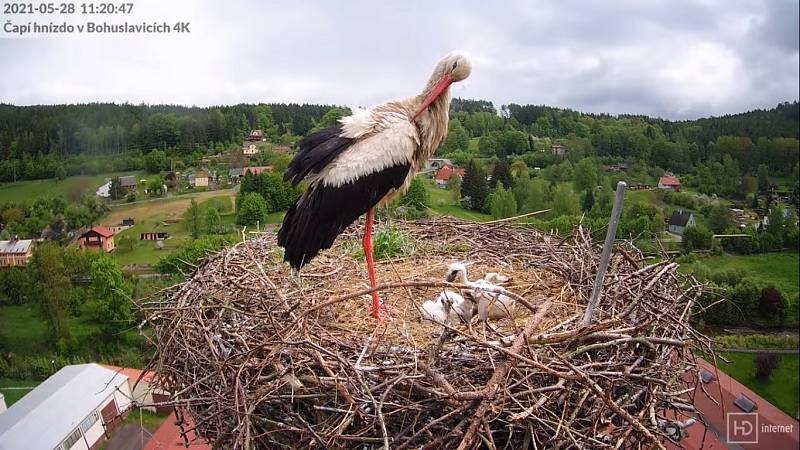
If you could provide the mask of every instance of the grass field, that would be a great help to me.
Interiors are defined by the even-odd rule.
[[[3,395],[7,406],[9,407],[20,399],[34,388],[39,385],[42,381],[28,380],[20,380],[5,378],[0,378],[0,391]],[[31,388],[29,389],[22,389],[24,388]]]
[[[21,181],[14,183],[6,183],[0,184],[0,202],[25,200],[31,202],[39,198],[46,198],[60,196],[73,201],[78,200],[83,193],[93,192],[104,183],[105,179],[117,176],[136,174],[138,176],[139,172],[125,172],[121,173],[113,173],[88,176],[79,176],[69,177],[60,181],[55,179],[43,180]]]
[[[24,305],[6,306],[0,307],[0,321],[3,325],[0,329],[0,346],[3,350],[12,352],[19,355],[33,355],[46,352],[51,350],[47,343],[47,326],[36,307],[29,304]],[[66,320],[73,336],[80,342],[85,341],[99,331],[99,326],[87,318],[67,316]]]
[[[490,215],[465,209],[455,203],[452,190],[438,188],[432,180],[425,180],[425,185],[430,197],[430,208],[438,214],[447,215],[469,220],[480,221],[487,221],[493,219]]]
[[[800,354],[786,354],[780,355],[780,362],[769,380],[765,381],[758,380],[755,376],[755,353],[722,353],[726,359],[731,360],[731,365],[719,360],[719,366],[723,371],[755,392],[771,403],[791,416],[794,417],[800,407],[800,386],[798,382],[798,374],[800,370]]]
[[[231,221],[233,205],[233,191],[208,191],[195,194],[120,206],[111,210],[100,222],[107,225],[119,224],[124,218],[133,217],[136,225],[115,235],[117,241],[126,236],[131,236],[136,241],[131,251],[119,249],[115,252],[115,256],[121,265],[134,264],[155,264],[166,254],[178,247],[190,237],[189,231],[182,222],[165,225],[164,221],[170,219],[181,219],[185,211],[189,208],[192,198],[202,206],[212,206],[222,211],[223,222],[227,223]],[[158,249],[154,241],[143,241],[139,239],[141,232],[166,232],[170,234],[170,238],[164,241],[164,248]]]
[[[800,255],[796,253],[785,252],[781,253],[771,253],[748,255],[724,255],[704,258],[700,261],[712,269],[731,268],[739,268],[745,270],[747,274],[768,283],[774,284],[787,298],[793,298],[800,290]]]

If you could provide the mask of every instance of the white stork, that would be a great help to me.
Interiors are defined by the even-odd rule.
[[[338,125],[310,134],[299,142],[299,151],[288,167],[284,177],[295,185],[304,179],[309,180],[309,187],[287,212],[278,235],[278,244],[285,248],[284,260],[298,270],[324,249],[330,248],[338,235],[361,215],[366,213],[363,247],[368,267],[370,285],[373,289],[377,287],[372,244],[372,225],[375,207],[390,201],[405,191],[413,178],[436,149],[447,133],[450,97],[449,86],[468,77],[471,71],[471,61],[464,53],[455,52],[446,56],[438,62],[422,93],[414,97],[387,102],[343,118]],[[383,321],[388,320],[388,313],[377,292],[372,292],[372,315]]]

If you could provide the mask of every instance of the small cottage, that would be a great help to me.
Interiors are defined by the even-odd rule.
[[[675,210],[672,214],[667,223],[667,230],[671,233],[682,235],[687,227],[693,226],[697,225],[695,219],[692,213],[680,210]]]
[[[242,150],[243,154],[246,155],[255,155],[259,153],[259,149],[257,148],[256,144],[252,142],[248,142],[243,145]]]
[[[269,165],[271,166],[261,166],[247,167],[243,169],[243,175],[250,173],[254,175],[259,175],[264,172],[268,172],[273,170],[273,166]]]
[[[452,176],[457,175],[463,178],[465,174],[465,169],[452,166],[446,165],[438,170],[434,178],[437,185],[442,188],[448,188],[450,180]]]
[[[135,176],[121,176],[119,178],[120,186],[128,192],[132,192],[136,190],[137,186],[137,182]]]
[[[115,250],[115,245],[113,232],[104,226],[94,226],[82,234],[78,239],[78,246],[82,249],[99,250],[97,251],[111,252]]]
[[[565,155],[567,151],[567,147],[563,145],[559,144],[554,144],[552,145],[551,146],[551,153],[554,155],[560,156],[564,156]]]
[[[659,179],[658,186],[659,189],[677,192],[681,192],[681,183],[678,177],[668,172]]]
[[[262,130],[252,130],[249,134],[247,138],[247,141],[254,142],[264,141],[266,140],[264,136],[264,134]]]
[[[194,175],[192,182],[193,186],[198,187],[207,187],[209,184],[209,173],[203,169],[199,169]]]

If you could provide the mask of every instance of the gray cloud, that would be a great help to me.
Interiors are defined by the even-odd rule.
[[[118,101],[207,105],[246,102],[320,102],[364,106],[418,92],[437,59],[454,48],[469,51],[475,60],[472,77],[454,89],[454,95],[492,100],[498,105],[509,102],[547,104],[594,112],[637,113],[679,118],[729,113],[770,106],[800,97],[800,55],[798,51],[798,5],[796,1],[748,0],[579,2],[505,2],[501,4],[473,1],[346,2],[234,1],[230,2],[134,0],[136,9],[128,21],[192,21],[190,35],[58,37],[27,39],[0,39],[0,56],[5,65],[0,82],[0,101],[18,104]]]

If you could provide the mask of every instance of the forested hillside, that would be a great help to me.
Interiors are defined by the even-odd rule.
[[[771,110],[758,110],[740,114],[677,122],[641,116],[615,116],[585,113],[539,105],[505,104],[498,109],[489,101],[454,99],[450,135],[439,151],[464,164],[473,156],[493,158],[519,155],[530,166],[545,166],[553,162],[549,146],[556,142],[567,147],[572,161],[588,156],[636,161],[678,172],[704,172],[706,164],[723,163],[728,154],[742,172],[754,172],[762,163],[774,174],[790,175],[798,157],[800,110],[797,102],[781,104]],[[313,128],[333,124],[348,109],[323,105],[269,104],[200,107],[97,103],[76,105],[24,106],[0,105],[0,181],[61,177],[77,174],[142,169],[144,155],[157,148],[176,155],[205,154],[238,142],[252,129],[263,129],[270,141],[290,144]],[[468,147],[470,138],[479,138],[477,149]]]

